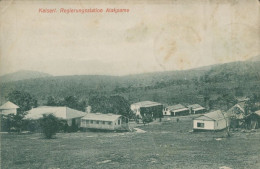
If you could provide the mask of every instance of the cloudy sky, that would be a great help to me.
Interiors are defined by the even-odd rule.
[[[44,72],[56,75],[95,74],[121,75],[168,70],[181,70],[220,63],[244,60],[260,54],[260,23],[259,4],[258,0],[220,0],[213,2],[208,1],[176,0],[153,1],[149,2],[144,0],[125,3],[118,1],[107,1],[103,0],[98,3],[91,1],[54,2],[50,1],[1,1],[1,20],[0,75],[21,70],[32,70]],[[130,9],[129,13],[103,13],[69,14],[59,13],[60,8],[84,9],[82,8],[125,8]],[[58,13],[39,13],[39,8],[57,9]]]

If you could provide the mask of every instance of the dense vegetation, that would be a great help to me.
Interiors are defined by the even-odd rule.
[[[118,77],[114,76],[85,75],[79,76],[70,76],[48,77],[18,81],[6,83],[0,83],[1,97],[2,102],[6,99],[6,95],[12,91],[18,89],[29,93],[37,99],[39,105],[45,105],[47,100],[50,101],[52,96],[55,100],[59,100],[59,104],[64,105],[66,101],[65,97],[74,97],[83,104],[76,109],[83,110],[83,105],[89,105],[96,98],[108,98],[115,95],[117,96],[121,96],[130,103],[145,100],[157,101],[166,104],[175,104],[179,103],[186,104],[198,103],[210,109],[230,107],[234,102],[235,97],[244,96],[254,96],[259,102],[260,94],[260,62],[248,62],[236,62],[190,70],[182,71],[175,71],[151,73]]]

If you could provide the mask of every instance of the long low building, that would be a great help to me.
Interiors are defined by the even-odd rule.
[[[78,126],[80,126],[80,119],[86,115],[86,113],[84,112],[73,109],[66,107],[60,107],[46,106],[42,106],[40,107],[39,107],[31,109],[25,117],[25,119],[37,120],[38,119],[42,118],[44,114],[49,115],[47,114],[52,114],[58,118],[62,119],[67,121],[67,122],[70,127],[73,123],[77,125]]]
[[[93,113],[87,113],[81,120],[81,127],[83,128],[92,129],[111,130],[128,130],[128,119],[125,117],[121,115],[111,114]]]
[[[228,121],[225,117],[223,113],[219,110],[217,110],[203,115],[199,117],[194,119],[193,122],[193,129],[196,130],[220,130],[225,129],[228,125]]]
[[[200,105],[198,104],[194,104],[187,106],[189,109],[190,114],[199,114],[207,112],[206,111],[206,109]]]
[[[178,105],[169,106],[164,109],[163,115],[166,116],[181,116],[188,115],[189,113],[189,109],[186,107],[180,104],[176,104]]]

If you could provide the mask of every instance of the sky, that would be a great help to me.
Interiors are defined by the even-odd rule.
[[[165,0],[161,1],[155,0],[149,2],[145,0],[139,1],[127,1],[123,3],[119,1],[103,1],[96,2],[92,0],[86,1],[63,1],[0,1],[1,17],[0,75],[15,72],[21,70],[30,70],[43,72],[55,75],[73,75],[92,74],[115,75],[124,75],[159,71],[182,70],[215,64],[237,61],[243,61],[260,54],[260,27],[259,2],[255,0],[230,0],[206,1],[199,0],[195,2],[191,0]],[[84,9],[93,8],[101,8],[105,10],[109,8],[120,8],[129,9],[129,13],[75,13],[71,14],[59,13],[60,8]],[[39,8],[46,9],[56,9],[58,13],[40,13]]]

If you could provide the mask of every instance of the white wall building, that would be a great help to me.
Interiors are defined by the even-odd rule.
[[[119,130],[123,129],[128,130],[128,119],[124,117],[121,115],[111,114],[93,113],[87,113],[81,120],[81,127],[84,128],[93,129],[112,130]]]
[[[16,115],[17,113],[17,109],[20,107],[18,106],[13,103],[9,101],[7,102],[1,106],[0,107],[0,113],[4,115],[12,114]]]
[[[193,122],[193,129],[196,130],[221,130],[226,128],[228,124],[228,121],[224,116],[220,110],[217,110],[203,115],[199,117],[194,119]]]

